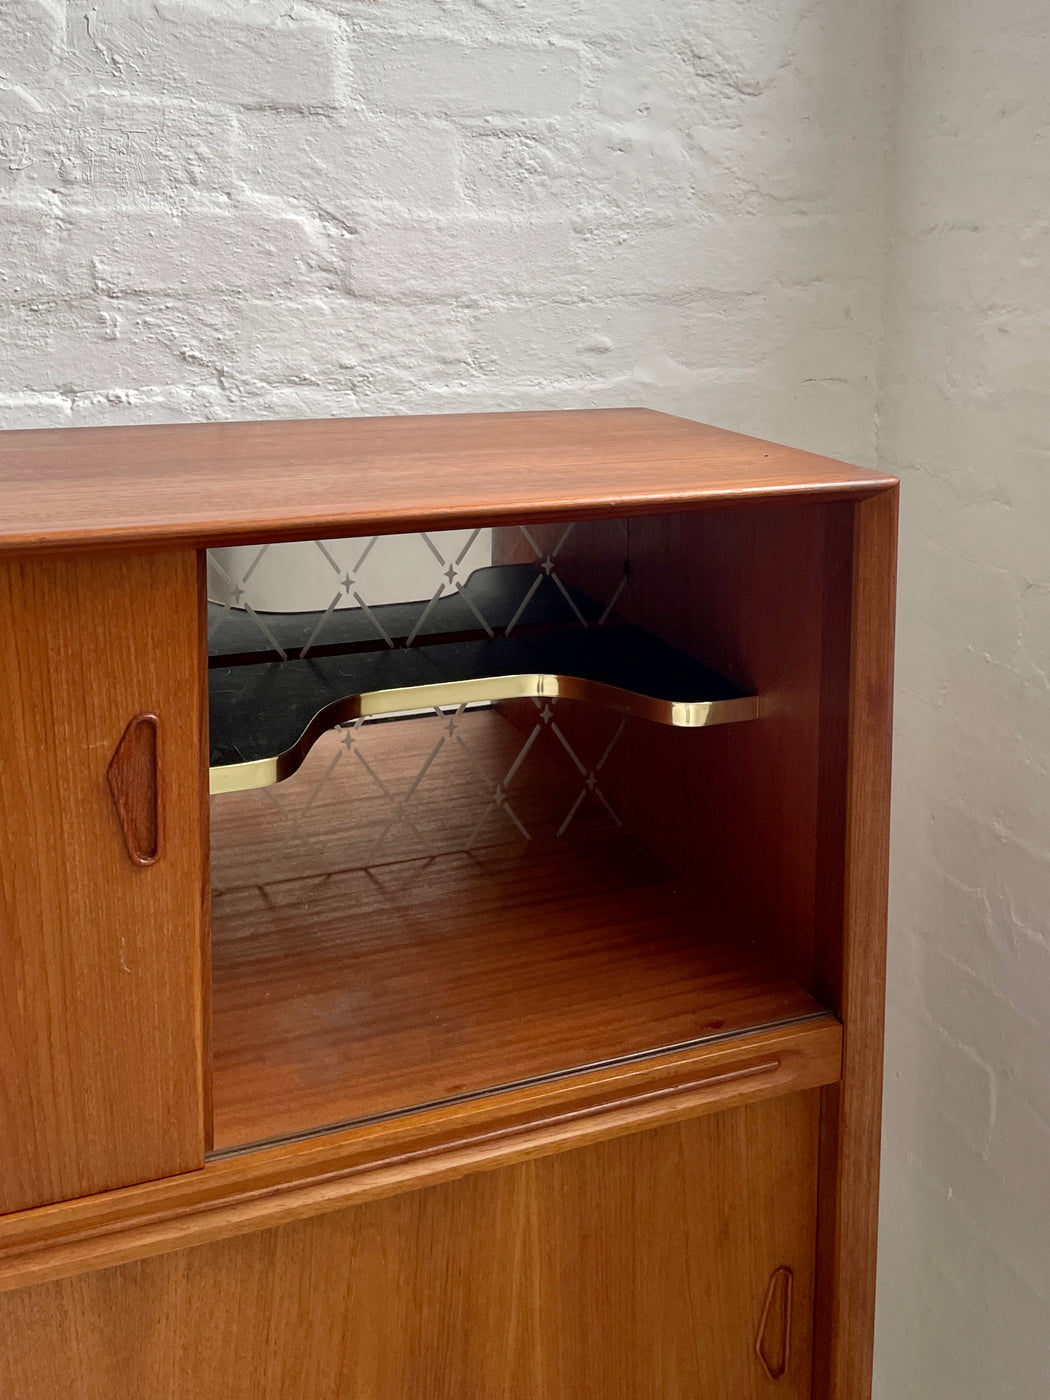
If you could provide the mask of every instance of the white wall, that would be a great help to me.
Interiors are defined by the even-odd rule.
[[[664,0],[649,7],[618,0],[281,0],[1,0],[0,42],[0,424],[15,425],[626,404],[663,407],[861,460],[871,460],[881,246],[880,89],[883,73],[881,0]]]
[[[903,476],[898,666],[899,670],[878,1369],[880,1400],[1041,1400],[1050,1395],[1050,13],[1044,0],[1003,0],[993,5],[906,0],[895,46],[900,66],[892,176],[891,275],[881,419],[881,464]]]

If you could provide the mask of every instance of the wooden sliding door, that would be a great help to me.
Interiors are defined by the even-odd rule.
[[[203,985],[202,721],[197,556],[187,552],[3,559],[0,568],[0,1214],[198,1167],[204,1162]]]
[[[534,1160],[229,1240],[0,1296],[0,1392],[28,1400],[109,1400],[118,1395],[237,1400],[733,1400],[804,1400],[809,1394],[816,1199],[819,1089],[784,1096]]]

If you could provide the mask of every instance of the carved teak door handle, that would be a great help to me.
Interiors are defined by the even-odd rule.
[[[789,1364],[793,1273],[789,1266],[781,1266],[773,1271],[769,1281],[755,1345],[756,1352],[769,1378],[775,1381],[783,1377]]]
[[[160,721],[154,713],[140,713],[130,720],[111,758],[107,772],[108,784],[129,857],[138,866],[151,866],[161,855],[161,815],[159,761]]]

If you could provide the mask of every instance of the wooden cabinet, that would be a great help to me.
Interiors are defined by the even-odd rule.
[[[136,1395],[454,1400],[816,1397],[861,1400],[869,1393],[877,1186],[896,482],[874,473],[646,411],[620,411],[21,432],[0,435],[0,614],[7,665],[0,673],[0,901],[0,1388],[25,1400]],[[273,543],[318,539],[319,601],[281,609]],[[408,556],[408,535],[431,574],[425,587],[375,563]],[[265,599],[248,586],[270,568]]]
[[[809,1395],[820,1093],[811,1090],[533,1160],[282,1227],[0,1297],[0,1324],[11,1341],[0,1366],[7,1393],[53,1394],[100,1400],[121,1394],[163,1395],[188,1400],[210,1393],[240,1400],[271,1394],[306,1400],[319,1396],[515,1397],[554,1400],[569,1395],[725,1400]]]

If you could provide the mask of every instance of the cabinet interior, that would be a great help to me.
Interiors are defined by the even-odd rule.
[[[295,1137],[827,1014],[833,979],[822,954],[841,905],[829,843],[839,788],[825,779],[845,741],[838,719],[848,677],[849,508],[806,501],[595,521],[485,525],[461,531],[322,542],[283,556],[272,547],[212,552],[208,572],[211,773],[213,1147],[216,1154]]]

